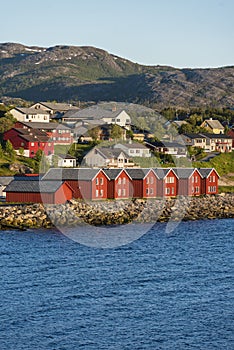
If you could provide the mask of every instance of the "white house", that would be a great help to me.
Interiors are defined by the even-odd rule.
[[[99,124],[116,124],[127,129],[130,129],[131,119],[129,115],[123,110],[117,110],[115,106],[106,109],[99,105],[95,105],[81,110],[75,111],[69,111],[62,116],[62,121],[69,124],[76,124],[80,121],[95,121],[93,120],[99,121]]]
[[[115,149],[104,147],[101,148],[95,147],[87,153],[83,160],[85,164],[91,167],[98,167],[119,168],[130,167],[134,166],[134,164],[131,160],[121,149],[115,148]]]
[[[135,142],[131,142],[129,143],[119,143],[114,146],[114,148],[118,148],[123,150],[129,157],[151,157],[151,155],[150,151],[147,147],[140,143]]]
[[[47,112],[39,109],[31,108],[22,108],[16,107],[12,109],[11,108],[10,112],[13,116],[13,117],[19,121],[24,122],[43,122],[43,123],[51,121],[50,120],[50,114]]]
[[[62,155],[64,154],[60,154],[56,155],[49,155],[47,158],[50,164],[52,165],[55,160],[57,164],[54,165],[57,167],[76,167],[76,157],[74,157],[68,154]]]

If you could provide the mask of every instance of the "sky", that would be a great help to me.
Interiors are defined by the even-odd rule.
[[[0,24],[0,43],[9,42],[21,43],[30,46],[36,46],[49,47],[57,45],[94,46],[106,50],[110,53],[129,59],[134,62],[149,65],[168,65],[180,68],[209,67],[217,67],[234,65],[234,0],[117,0],[41,0],[37,1],[31,0],[0,0],[1,19]]]

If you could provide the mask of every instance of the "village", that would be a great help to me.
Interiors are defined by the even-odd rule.
[[[166,137],[159,140],[150,129],[142,128],[134,124],[130,115],[123,109],[119,109],[117,103],[111,103],[107,109],[97,105],[82,109],[69,104],[52,102],[38,102],[27,108],[17,107],[12,108],[10,112],[15,120],[13,127],[4,132],[3,138],[5,142],[10,142],[16,154],[34,159],[40,151],[44,156],[43,160],[48,165],[40,174],[28,173],[12,176],[0,176],[0,196],[8,202],[19,203],[39,203],[62,204],[72,199],[97,200],[137,198],[155,198],[183,196],[196,196],[217,194],[219,174],[216,169],[204,167],[195,168],[185,160],[189,159],[188,148],[200,150],[211,157],[221,153],[231,153],[234,149],[234,130],[224,131],[224,126],[218,121],[211,118],[204,120],[201,126],[202,133],[184,133],[176,137],[171,137],[170,133],[166,131]],[[83,146],[90,145],[80,161],[67,151],[71,145]],[[164,167],[153,157],[156,152],[164,162],[171,156],[175,161],[175,167]],[[173,127],[174,131],[180,124],[175,121]],[[55,152],[56,148],[61,150],[61,153]],[[177,166],[176,161],[183,166]]]

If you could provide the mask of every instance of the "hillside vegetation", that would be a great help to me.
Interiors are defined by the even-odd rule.
[[[146,103],[152,103],[159,109],[170,106],[181,106],[185,108],[194,106],[217,107],[234,107],[234,67],[227,67],[211,69],[178,69],[167,66],[144,66],[111,54],[103,50],[92,47],[58,46],[48,48],[36,47],[30,47],[19,44],[9,43],[0,44],[0,72],[1,76],[0,87],[0,98],[8,97],[19,98],[32,101],[45,100],[70,101],[121,101]]]

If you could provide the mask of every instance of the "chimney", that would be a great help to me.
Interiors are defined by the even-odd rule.
[[[115,103],[112,107],[112,112],[114,112],[118,109],[117,108]]]

